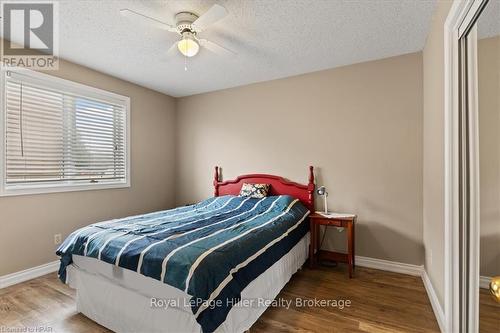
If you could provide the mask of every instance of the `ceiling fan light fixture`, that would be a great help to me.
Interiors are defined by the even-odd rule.
[[[187,33],[183,33],[183,38],[179,41],[177,45],[179,50],[184,56],[188,57],[192,57],[196,55],[199,51],[199,45],[192,33],[186,32]]]
[[[184,56],[185,70],[187,70],[187,58],[196,56],[202,47],[218,55],[227,56],[234,56],[236,53],[214,42],[204,39],[199,39],[199,33],[203,32],[213,24],[221,20],[228,15],[228,11],[222,5],[214,4],[211,8],[200,16],[188,11],[184,11],[178,12],[175,16],[175,25],[167,23],[150,16],[142,14],[131,9],[125,8],[120,10],[120,14],[132,20],[143,24],[147,24],[166,31],[177,34],[181,39],[176,41],[167,51],[168,55],[176,53],[175,48]]]

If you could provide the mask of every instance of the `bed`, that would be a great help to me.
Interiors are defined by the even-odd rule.
[[[220,169],[216,166],[214,177],[214,197],[192,205],[97,223],[75,230],[56,251],[61,258],[59,278],[77,291],[77,310],[98,323],[116,332],[243,332],[251,327],[293,275],[304,263],[308,255],[309,239],[307,217],[314,207],[314,180],[313,167],[309,168],[309,180],[307,185],[290,182],[279,176],[260,174],[244,175],[228,181],[220,181]],[[268,197],[258,199],[238,196],[243,183],[270,183],[270,192]]]

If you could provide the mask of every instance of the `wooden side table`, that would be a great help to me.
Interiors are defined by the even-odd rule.
[[[352,278],[353,272],[355,268],[355,229],[354,227],[357,217],[356,215],[331,213],[328,217],[318,213],[313,213],[309,215],[310,225],[310,230],[311,238],[309,254],[310,267],[314,268],[317,262],[317,257],[318,257],[339,262],[347,263],[349,268],[349,278]],[[328,251],[320,249],[319,225],[338,227],[346,228],[347,234],[348,248],[346,253]]]

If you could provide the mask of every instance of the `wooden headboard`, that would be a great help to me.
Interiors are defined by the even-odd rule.
[[[282,177],[273,175],[263,174],[254,174],[242,175],[233,180],[221,181],[218,166],[215,167],[214,182],[214,196],[231,195],[239,195],[243,183],[263,183],[270,184],[270,195],[289,195],[298,199],[312,212],[314,209],[314,188],[315,190],[314,179],[313,166],[309,166],[309,180],[307,185],[297,183],[289,181]]]

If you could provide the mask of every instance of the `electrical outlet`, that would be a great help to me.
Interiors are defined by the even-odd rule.
[[[62,242],[62,235],[60,234],[55,234],[54,237],[54,244],[57,245],[61,244]]]

